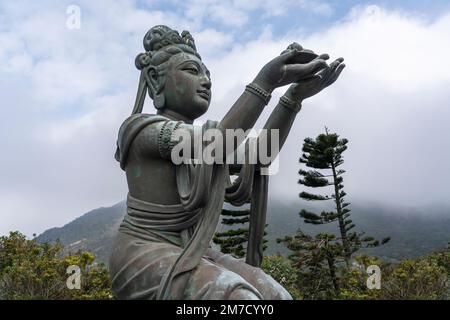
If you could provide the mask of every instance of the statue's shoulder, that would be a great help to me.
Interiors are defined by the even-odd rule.
[[[119,131],[119,135],[127,131],[132,131],[140,127],[145,126],[162,121],[167,121],[168,119],[167,118],[160,115],[140,113],[138,114],[133,114],[124,120],[120,127]]]
[[[125,119],[120,127],[118,135],[117,144],[117,148],[116,152],[115,157],[121,164],[122,168],[124,167],[128,153],[128,152],[133,141],[139,133],[145,128],[154,124],[158,123],[162,121],[168,121],[169,119],[160,115],[150,114],[140,114],[134,114]]]

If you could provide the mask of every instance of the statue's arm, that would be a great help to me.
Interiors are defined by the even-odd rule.
[[[140,131],[135,138],[133,142],[133,151],[145,156],[146,158],[150,157],[151,158],[160,157],[160,154],[158,145],[158,141],[161,129],[164,123],[163,121],[154,123],[147,126]]]
[[[273,161],[286,140],[301,106],[301,103],[288,106],[280,100],[270,115],[264,127],[266,131],[259,135],[255,147],[259,148],[259,146],[263,144],[268,147],[266,150],[267,155]],[[236,150],[233,155],[234,159],[233,163],[229,167],[231,173],[239,173],[242,166],[238,161],[239,156],[243,158],[244,149],[242,146]],[[272,137],[270,129],[278,129],[278,148],[271,149],[272,143]],[[261,161],[259,152],[257,150],[257,162],[259,166],[269,166],[271,162],[267,163]],[[270,152],[277,152],[273,154]],[[299,109],[295,109],[296,106]]]
[[[171,152],[173,148],[177,143],[174,139],[175,135],[174,132],[180,132],[184,134],[183,143],[188,143],[191,150],[191,154],[194,155],[193,148],[194,150],[194,143],[189,142],[193,142],[198,133],[201,133],[201,127],[191,124],[187,124],[180,121],[166,120],[168,121],[161,121],[148,125],[139,132],[133,142],[135,152],[137,152],[147,158],[158,158],[171,159]]]

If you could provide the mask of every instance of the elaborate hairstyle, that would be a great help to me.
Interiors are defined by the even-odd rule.
[[[141,113],[145,99],[145,96],[148,89],[150,97],[153,99],[156,109],[163,109],[165,102],[162,94],[163,84],[156,93],[151,87],[149,91],[145,76],[150,68],[154,68],[161,79],[164,82],[168,61],[172,55],[182,52],[186,52],[195,55],[201,60],[201,57],[196,50],[194,39],[188,31],[183,31],[181,35],[176,31],[164,25],[158,25],[151,28],[144,37],[143,44],[145,52],[138,54],[135,60],[135,65],[137,69],[141,70],[141,74],[135,103],[132,114]]]

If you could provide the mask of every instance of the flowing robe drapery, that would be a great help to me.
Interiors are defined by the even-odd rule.
[[[268,177],[260,174],[255,165],[244,163],[237,179],[231,183],[227,164],[182,164],[175,166],[177,187],[181,203],[174,205],[163,205],[146,202],[128,195],[127,202],[127,213],[119,230],[110,261],[110,269],[113,285],[113,289],[119,298],[152,299],[226,299],[237,288],[242,288],[260,299],[283,298],[290,299],[289,294],[269,276],[265,274],[258,268],[262,260],[262,239],[264,231],[267,202]],[[224,199],[235,205],[240,205],[251,200],[250,225],[246,264],[229,256],[210,250],[210,244],[219,221]],[[127,157],[131,145],[136,137],[144,128],[162,122],[174,122],[160,115],[134,114],[124,121],[119,131],[116,158],[120,163],[122,169],[126,170]],[[208,120],[202,127],[203,132],[216,127],[218,123]],[[171,134],[170,130],[166,133],[166,141]]]

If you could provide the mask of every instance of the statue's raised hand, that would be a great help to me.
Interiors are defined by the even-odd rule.
[[[319,57],[309,50],[304,50],[298,43],[293,43],[283,53],[266,64],[253,81],[268,91],[271,91],[278,87],[297,82],[305,78],[309,78],[323,69],[327,68],[326,57],[323,55]]]
[[[310,97],[318,93],[335,82],[337,80],[345,66],[343,58],[338,58],[328,66],[312,76],[308,78],[299,81],[291,85],[285,95],[292,100],[301,102],[305,99]],[[322,55],[316,60],[320,60],[319,58],[328,58],[328,55]]]

